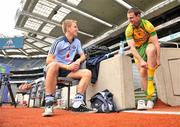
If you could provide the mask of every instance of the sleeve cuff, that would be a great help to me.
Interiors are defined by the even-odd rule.
[[[150,36],[158,35],[157,34],[155,30],[154,32],[150,33]]]

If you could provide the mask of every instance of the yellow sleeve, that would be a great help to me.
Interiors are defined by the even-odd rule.
[[[129,24],[128,27],[127,27],[125,32],[126,40],[130,40],[133,39],[133,29],[131,24]]]
[[[147,20],[144,20],[143,23],[146,30],[150,35],[151,36],[153,36],[157,34],[155,28],[152,24],[152,23]]]

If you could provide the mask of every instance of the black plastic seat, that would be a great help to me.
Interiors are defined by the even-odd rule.
[[[68,111],[70,108],[70,94],[71,90],[70,92],[70,87],[74,86],[78,84],[79,80],[71,79],[73,78],[63,77],[58,77],[57,83],[58,87],[58,89],[63,89],[61,88],[67,87],[68,89],[67,102],[68,100],[67,106]]]

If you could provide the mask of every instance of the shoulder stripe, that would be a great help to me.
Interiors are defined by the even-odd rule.
[[[50,53],[54,54],[55,52],[55,50],[59,42],[60,41],[56,41],[55,44],[54,42],[51,48]]]
[[[52,45],[50,51],[50,53],[54,54],[57,46],[59,42],[60,42],[65,39],[64,38],[63,36],[60,37],[56,39],[56,40]]]

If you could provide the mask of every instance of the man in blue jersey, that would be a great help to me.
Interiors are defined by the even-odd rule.
[[[42,115],[43,116],[52,116],[53,114],[53,108],[54,94],[57,82],[57,78],[58,76],[65,77],[69,77],[74,79],[78,79],[80,80],[78,85],[77,86],[77,93],[74,99],[74,104],[73,102],[72,109],[75,111],[83,112],[90,111],[86,106],[83,100],[84,100],[84,94],[87,88],[91,78],[91,72],[87,69],[79,69],[80,65],[86,58],[81,47],[81,43],[79,39],[75,38],[77,35],[78,30],[77,23],[75,20],[68,20],[70,19],[63,21],[62,26],[62,28],[64,35],[56,39],[54,43],[52,45],[50,49],[46,60],[47,66],[45,84],[45,91],[46,95],[45,100],[45,109]],[[80,54],[80,58],[75,61],[73,61],[74,58],[76,54]]]

